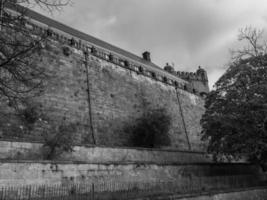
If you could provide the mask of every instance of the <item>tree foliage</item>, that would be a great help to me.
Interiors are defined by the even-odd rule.
[[[153,148],[157,147],[166,146],[170,145],[170,139],[168,135],[169,130],[171,122],[171,118],[167,113],[165,109],[161,108],[159,109],[154,109],[145,111],[141,118],[138,119],[136,123],[128,127],[127,128],[126,132],[131,135],[132,135],[131,141],[131,145],[137,147]]]
[[[213,153],[215,158],[219,159],[224,157],[231,158],[239,158],[240,155],[246,155],[252,160],[261,163],[267,162],[267,132],[266,128],[267,118],[267,55],[263,53],[263,45],[257,43],[262,35],[262,31],[254,29],[248,28],[240,32],[239,39],[244,39],[249,43],[246,48],[236,51],[237,56],[228,69],[219,80],[215,83],[215,90],[211,91],[207,97],[205,105],[206,111],[201,120],[203,139],[208,141],[208,152]]]
[[[74,151],[75,139],[76,125],[72,123],[68,124],[67,124],[63,122],[63,123],[58,126],[59,125],[52,125],[49,130],[45,131],[42,136],[43,136],[44,142],[43,149],[44,147],[44,158],[49,160],[54,159],[58,156],[64,152],[72,152]]]
[[[41,51],[46,40],[46,35],[37,32],[33,32],[30,28],[26,26],[26,10],[17,4],[21,4],[27,7],[37,5],[50,11],[60,8],[62,6],[66,5],[67,1],[63,0],[0,0],[0,15],[1,28],[0,33],[0,99],[4,99],[16,107],[17,103],[21,102],[30,96],[35,96],[43,89],[43,82],[47,75],[44,68],[38,65],[38,57],[40,57]],[[10,12],[11,7],[14,12]]]

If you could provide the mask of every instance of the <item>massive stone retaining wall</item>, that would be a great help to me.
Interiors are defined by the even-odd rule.
[[[45,90],[42,95],[32,100],[32,105],[37,105],[41,113],[40,117],[35,124],[32,125],[30,131],[26,130],[25,120],[21,120],[17,115],[10,116],[11,111],[6,104],[1,103],[1,112],[10,115],[7,119],[1,117],[1,127],[0,136],[5,137],[14,136],[19,138],[40,139],[42,130],[48,123],[61,124],[72,124],[77,128],[76,137],[78,143],[93,143],[92,135],[94,134],[97,145],[120,146],[131,146],[131,135],[125,133],[125,129],[129,124],[132,125],[143,113],[147,109],[164,108],[171,119],[171,127],[168,135],[170,139],[171,143],[169,147],[188,151],[190,143],[192,150],[204,150],[204,145],[200,140],[200,128],[199,121],[204,111],[202,98],[198,96],[152,78],[99,58],[89,53],[86,65],[83,52],[72,47],[70,56],[63,55],[63,50],[64,46],[57,41],[51,40],[46,46],[39,58],[38,64],[46,67],[50,77],[47,81]],[[181,79],[181,83],[185,82]]]
[[[162,108],[166,109],[167,114],[171,116],[171,127],[168,134],[172,142],[170,146],[180,149],[188,149],[186,134],[189,134],[189,140],[194,149],[201,149],[199,134],[200,130],[199,120],[203,111],[203,101],[197,96],[190,93],[179,90],[141,75],[123,69],[115,65],[95,59],[92,56],[89,63],[89,76],[92,83],[91,88],[92,99],[91,103],[93,116],[93,125],[95,130],[98,134],[96,140],[102,144],[109,145],[121,145],[119,144],[132,145],[129,143],[131,135],[124,134],[124,129],[140,117],[146,109]]]

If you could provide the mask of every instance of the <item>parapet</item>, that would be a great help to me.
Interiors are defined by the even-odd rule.
[[[209,92],[208,81],[207,73],[200,65],[198,68],[196,72],[195,72],[175,71],[174,68],[167,63],[164,69],[166,71],[177,76],[178,77],[191,83],[191,91],[193,91],[193,93],[197,93],[198,92],[203,96],[205,96],[201,94],[205,94],[205,95]]]
[[[177,76],[185,80],[192,81],[192,80],[203,81],[208,81],[206,74],[206,71],[205,70],[201,68],[201,73],[198,68],[197,72],[191,72],[181,71],[177,71],[175,72]]]
[[[170,66],[167,62],[164,68],[164,69],[164,70],[172,74],[173,74],[178,77],[185,80],[190,81],[194,80],[195,81],[201,81],[208,82],[207,73],[200,65],[198,69],[196,72],[177,71],[175,71],[173,66]]]

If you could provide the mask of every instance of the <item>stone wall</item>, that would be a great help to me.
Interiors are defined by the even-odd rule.
[[[74,147],[74,151],[69,153],[64,153],[57,157],[57,160],[68,161],[72,161],[86,163],[142,163],[171,164],[208,163],[212,163],[211,156],[204,153],[187,151],[168,150],[154,149],[136,148],[110,147],[90,146],[78,146]],[[44,155],[42,146],[44,145],[41,143],[17,142],[13,141],[0,141],[0,159],[5,160],[40,160],[44,159]]]
[[[203,104],[203,99],[198,96],[183,90],[174,87],[140,73],[129,70],[120,66],[99,58],[91,54],[88,57],[87,65],[85,65],[85,59],[82,52],[74,48],[71,49],[71,55],[67,56],[63,54],[63,50],[64,46],[57,41],[51,40],[46,46],[41,55],[38,64],[46,67],[49,74],[45,90],[42,95],[31,100],[33,105],[37,105],[41,113],[40,118],[36,123],[31,126],[30,132],[22,119],[15,114],[7,119],[1,118],[1,132],[2,137],[14,136],[20,138],[24,137],[33,140],[40,140],[42,131],[46,127],[50,124],[74,125],[77,129],[76,133],[76,142],[81,144],[92,144],[93,140],[92,136],[95,135],[96,145],[121,146],[131,146],[131,136],[125,132],[125,128],[132,124],[141,117],[145,109],[164,108],[171,119],[171,127],[168,135],[170,139],[171,143],[168,147],[183,150],[189,150],[188,139],[193,150],[201,151],[205,149],[204,143],[200,141],[200,126],[199,121],[204,111]],[[8,113],[10,116],[11,111],[6,109],[8,107],[3,102],[1,111]],[[185,81],[180,80],[182,84]]]
[[[235,190],[216,192],[211,193],[211,192],[203,194],[187,195],[176,195],[164,196],[149,198],[139,198],[135,200],[139,200],[166,200],[265,200],[267,196],[267,191],[266,187],[261,187],[263,188],[247,188],[240,190]]]
[[[124,69],[118,66],[90,57],[89,66],[89,75],[91,82],[91,101],[93,117],[93,124],[96,135],[96,139],[100,144],[109,145],[122,145],[130,146],[130,135],[125,134],[124,130],[127,125],[132,123],[140,117],[146,109],[161,108],[165,108],[167,112],[171,117],[171,128],[168,134],[172,142],[171,146],[180,149],[188,149],[186,131],[189,136],[194,149],[199,150],[201,141],[199,137],[200,127],[199,122],[201,115],[204,111],[203,106],[203,101],[197,96],[192,94],[161,83],[146,77]],[[180,110],[179,101],[180,101],[182,110]],[[181,112],[183,112],[183,120]],[[182,123],[184,119],[185,124]]]
[[[191,184],[199,183],[200,179],[201,179],[203,185],[208,188],[216,185],[221,187],[225,184],[229,188],[233,182],[234,177],[235,182],[244,185],[251,183],[254,184],[261,180],[266,180],[260,169],[257,166],[244,164],[199,164],[177,165],[139,164],[141,163],[123,164],[114,163],[98,164],[82,164],[70,162],[54,162],[10,161],[0,162],[0,187],[10,185],[14,186],[31,185],[31,184],[38,185],[47,184],[45,185],[69,184],[76,183],[74,184],[97,182],[105,181],[110,182],[133,182],[140,183],[144,182],[151,183],[160,181],[164,182],[173,181],[186,181]]]

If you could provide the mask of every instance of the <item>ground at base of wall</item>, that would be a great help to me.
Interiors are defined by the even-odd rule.
[[[204,192],[200,194],[187,194],[189,195],[181,194],[165,194],[146,197],[134,199],[135,200],[266,200],[267,198],[267,188],[266,186],[264,187],[250,188],[246,188],[230,190],[208,192]]]

